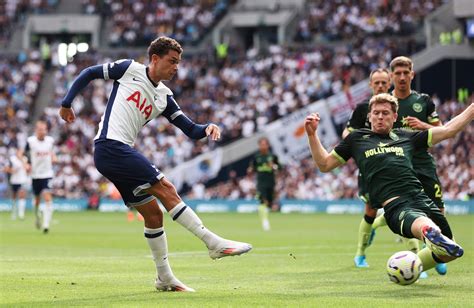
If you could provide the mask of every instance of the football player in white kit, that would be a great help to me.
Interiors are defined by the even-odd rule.
[[[70,124],[76,119],[71,105],[74,98],[89,82],[95,79],[114,80],[114,84],[95,139],[94,160],[98,171],[112,182],[120,192],[124,202],[129,207],[135,207],[144,218],[144,235],[151,250],[157,271],[155,286],[160,291],[193,291],[174,276],[168,261],[168,252],[166,235],[163,226],[163,214],[158,204],[158,198],[172,218],[204,242],[208,249],[210,257],[214,259],[246,253],[253,247],[249,244],[224,239],[207,229],[194,211],[183,202],[173,185],[159,169],[133,147],[136,138],[141,128],[154,118],[162,115],[192,139],[201,139],[207,136],[214,140],[220,139],[220,131],[217,125],[210,123],[204,125],[195,123],[184,114],[174,99],[172,91],[160,81],[171,79],[176,74],[183,50],[178,42],[168,37],[159,37],[151,43],[148,49],[149,62],[148,66],[127,59],[85,68],[74,81],[62,102],[59,112],[61,118]]]
[[[49,231],[53,213],[53,200],[52,193],[50,190],[50,181],[53,176],[53,164],[56,160],[56,157],[54,153],[54,139],[50,136],[47,135],[48,130],[46,121],[37,121],[35,128],[35,135],[28,137],[25,152],[27,156],[30,160],[31,168],[32,186],[34,194],[34,203],[36,218],[36,226],[39,230],[41,227],[46,235]],[[42,197],[44,200],[44,204],[40,209],[40,202]]]
[[[28,163],[27,158],[23,155],[21,150],[15,149],[13,154],[9,158],[9,164],[5,167],[5,172],[10,174],[9,179],[10,184],[12,193],[12,219],[15,220],[17,216],[21,220],[25,219],[26,197],[27,197],[26,186],[28,183],[28,172],[30,167]]]

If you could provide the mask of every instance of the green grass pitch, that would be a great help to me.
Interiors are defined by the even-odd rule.
[[[404,246],[395,242],[395,236],[386,228],[379,229],[373,245],[368,250],[369,269],[355,269],[352,262],[361,215],[289,214],[271,214],[272,232],[262,232],[256,214],[201,214],[202,219],[208,227],[224,237],[253,243],[254,248],[249,254],[214,261],[209,258],[203,244],[180,226],[166,217],[165,225],[168,238],[171,264],[176,276],[190,286],[196,289],[196,293],[167,293],[154,291],[155,268],[143,234],[142,222],[127,222],[124,213],[55,213],[51,234],[44,235],[34,228],[32,213],[28,212],[26,221],[11,221],[8,213],[0,213],[0,305],[7,307],[27,306],[34,307],[46,306],[159,307],[251,307],[258,306],[303,307],[442,307],[469,307],[474,305],[474,216],[449,216],[457,241],[465,248],[465,254],[461,259],[449,264],[447,276],[440,276],[432,269],[428,278],[410,286],[398,286],[389,281],[385,271],[385,264],[390,255],[397,251],[404,250]]]

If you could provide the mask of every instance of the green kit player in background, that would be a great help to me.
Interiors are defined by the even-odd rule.
[[[442,124],[436,111],[436,107],[431,98],[427,95],[411,90],[411,83],[414,77],[413,64],[410,58],[401,56],[393,59],[390,64],[391,78],[394,88],[392,95],[398,99],[399,107],[397,120],[394,124],[394,128],[399,128],[409,131],[422,131],[427,130],[435,126],[441,126]],[[442,193],[441,184],[436,172],[436,164],[430,153],[424,149],[418,149],[413,155],[412,163],[417,177],[422,184],[425,192],[440,210],[444,215],[444,203],[442,199]],[[409,250],[416,252],[419,250],[419,242],[413,239],[404,241]],[[387,224],[383,216],[379,216],[374,222],[372,226],[374,231],[379,227]],[[445,264],[437,264],[436,271],[441,275],[446,274],[447,268]]]
[[[358,179],[359,197],[365,204],[365,213],[359,226],[357,252],[354,258],[355,267],[367,267],[369,266],[366,260],[365,251],[370,244],[371,238],[372,225],[377,213],[377,209],[372,208],[370,205],[366,183],[361,173],[359,173]],[[343,139],[344,138],[356,129],[366,128],[370,128],[370,124],[368,120],[368,113],[369,99],[361,103],[356,106],[346,127],[342,134]],[[373,95],[384,93],[387,93],[390,87],[390,73],[387,69],[379,68],[372,71],[369,77],[369,86],[372,90]]]
[[[469,105],[461,114],[457,116],[444,126],[435,127],[422,131],[409,131],[401,129],[393,130],[393,125],[397,118],[398,102],[396,98],[388,94],[381,94],[373,96],[369,103],[369,120],[371,124],[371,129],[360,129],[352,132],[336,146],[334,150],[329,154],[322,145],[317,135],[317,130],[320,118],[318,113],[309,114],[304,123],[313,159],[321,172],[328,172],[345,163],[348,159],[353,158],[367,182],[371,205],[376,208],[384,208],[384,216],[390,229],[395,233],[408,238],[416,238],[425,242],[427,247],[418,252],[424,270],[428,270],[440,263],[446,263],[462,256],[464,252],[462,248],[452,240],[453,236],[448,222],[442,212],[426,194],[412,166],[412,156],[417,150],[424,149],[454,136],[467,126],[474,118],[474,104]]]
[[[248,172],[256,171],[256,196],[260,203],[258,207],[258,210],[262,225],[263,230],[268,231],[270,230],[270,225],[268,216],[273,204],[275,196],[276,171],[281,168],[277,156],[271,152],[269,142],[267,138],[262,138],[258,140],[259,152],[255,155],[251,164],[249,167]]]

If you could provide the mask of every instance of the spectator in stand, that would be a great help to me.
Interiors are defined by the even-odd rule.
[[[12,34],[15,30],[17,24],[25,22],[28,14],[45,14],[50,13],[58,6],[58,0],[38,0],[34,1],[6,0],[0,2],[0,47],[6,47]]]
[[[365,0],[343,1],[326,1],[312,0],[307,3],[306,16],[300,20],[295,38],[296,41],[310,42],[315,39],[332,41],[359,38],[370,36],[392,35],[409,35],[414,33],[422,24],[423,18],[447,1],[441,0],[396,1],[369,1]]]
[[[193,45],[197,44],[199,40],[226,12],[229,6],[236,1],[230,0],[208,0],[204,1],[198,0],[174,1],[176,0],[156,1],[146,1],[142,0],[134,1],[128,1],[124,0],[114,1],[109,0],[102,2],[95,0],[82,0],[83,13],[90,14],[100,14],[112,19],[111,32],[109,35],[109,44],[113,47],[136,46],[146,46],[157,34],[162,35],[171,36],[185,45]]]
[[[21,52],[17,59],[5,57],[0,60],[0,163],[1,170],[8,165],[8,152],[9,148],[23,148],[26,143],[29,115],[33,102],[37,94],[38,88],[43,72],[43,68],[37,51],[33,50],[28,54]],[[6,181],[5,174],[2,173],[0,182],[4,183],[0,188],[0,197],[6,197]]]

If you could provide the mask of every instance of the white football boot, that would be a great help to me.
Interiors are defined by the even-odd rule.
[[[247,243],[240,242],[229,240],[223,240],[217,244],[215,248],[209,250],[209,255],[211,259],[218,259],[229,256],[235,256],[240,255],[246,253],[252,249],[252,245]]]
[[[155,281],[155,285],[156,289],[160,291],[179,292],[195,292],[195,290],[187,286],[176,278],[174,277],[169,280],[165,281],[163,281],[158,277]]]

